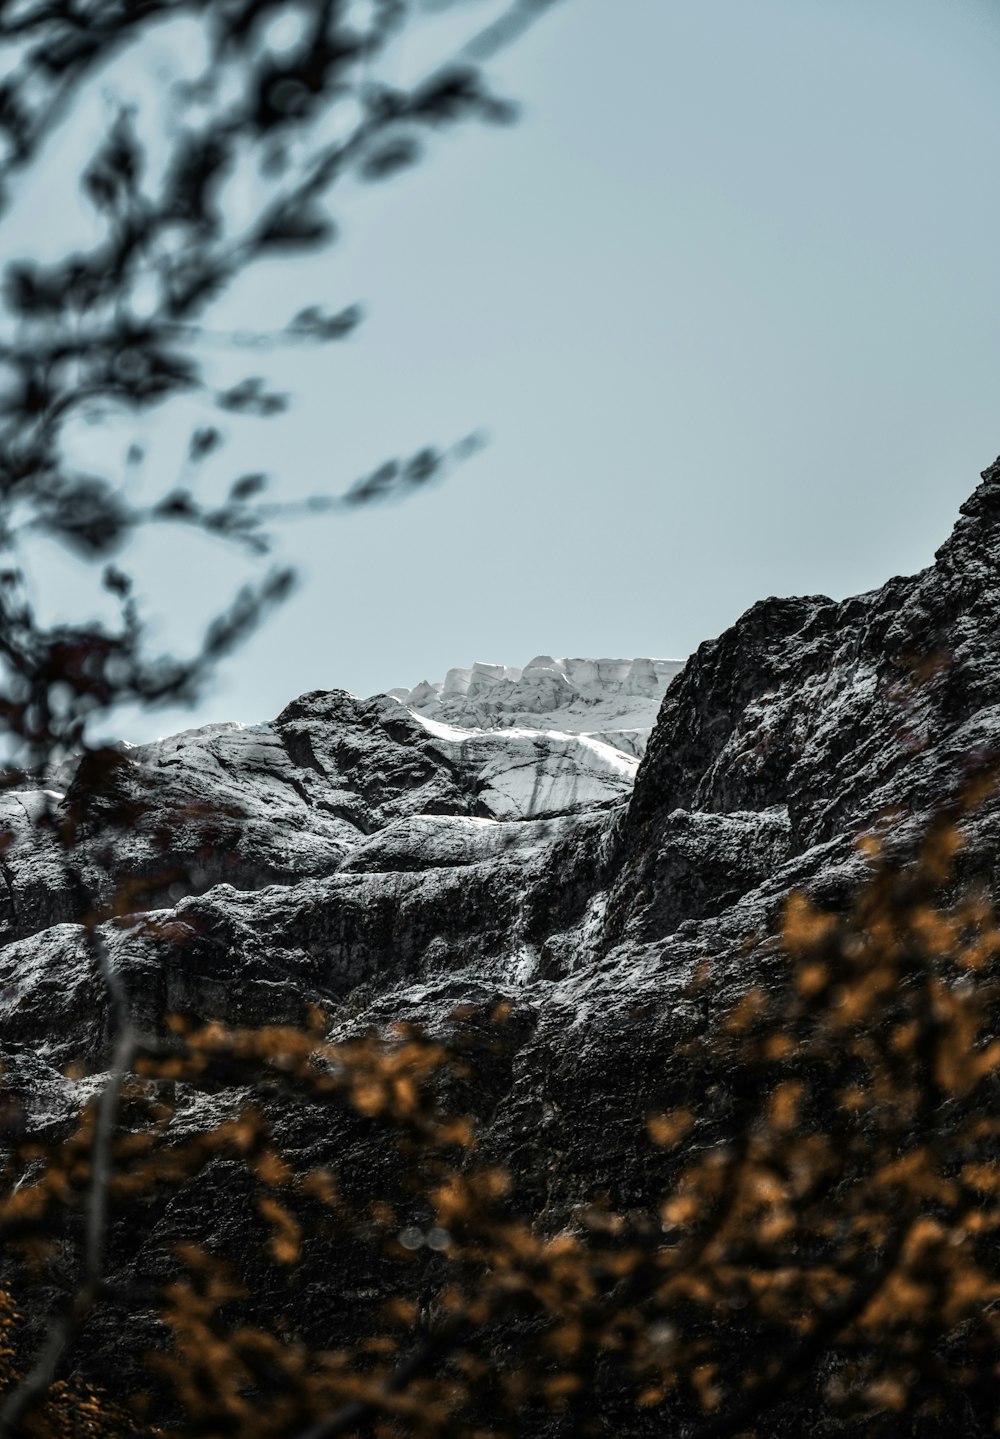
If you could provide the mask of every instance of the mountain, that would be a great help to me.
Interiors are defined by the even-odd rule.
[[[470,667],[449,669],[444,682],[429,683],[425,680],[412,689],[396,688],[388,692],[420,717],[461,727],[487,730],[521,728],[582,734],[614,746],[626,753],[641,758],[668,683],[683,666],[683,661],[664,659],[556,658],[539,654],[523,668],[477,662]]]
[[[115,789],[107,803],[92,805],[71,876],[54,842],[46,844],[36,822],[47,806],[73,805],[75,792],[9,790],[0,797],[0,822],[14,841],[3,863],[4,887],[0,892],[0,939],[6,942],[46,931],[54,921],[77,916],[80,890],[105,896],[124,879],[141,886],[136,896],[151,909],[227,884],[244,893],[344,873],[434,869],[464,864],[493,852],[550,842],[562,820],[596,814],[627,799],[664,690],[681,662],[656,660],[555,660],[545,657],[520,670],[480,664],[450,673],[446,684],[360,699],[343,691],[314,692],[291,703],[272,723],[207,725],[143,746],[123,745]],[[128,827],[107,822],[124,789],[131,809]],[[524,821],[552,821],[524,829]]]
[[[12,840],[2,860],[5,944],[0,957],[0,1034],[7,1089],[43,1133],[95,1082],[62,1074],[71,1061],[98,1071],[107,1063],[111,1029],[106,985],[94,969],[78,922],[81,903],[128,881],[135,918],[106,930],[110,959],[137,1024],[156,1031],[171,1011],[244,1023],[297,1021],[311,1001],[325,1006],[336,1034],[408,1018],[446,1035],[457,1004],[485,1011],[502,999],[514,1007],[506,1047],[483,1067],[469,1093],[482,1128],[482,1150],[507,1165],[532,1204],[556,1217],[598,1189],[624,1209],[651,1200],[636,1138],[641,1117],[683,1074],[683,1040],[710,1027],[748,984],[776,982],[771,936],[786,896],[802,888],[824,903],[841,903],[864,873],[855,838],[893,811],[892,843],[902,852],[1000,738],[1000,460],[988,470],[929,569],[840,603],[822,596],[763,600],[685,662],[535,659],[521,671],[487,664],[450,672],[446,681],[361,700],[339,690],[304,694],[267,725],[210,726],[122,753],[111,794],[85,804],[78,780],[62,795],[6,791],[0,813]],[[234,1176],[219,1165],[194,1197],[177,1194],[148,1233],[116,1236],[116,1277],[163,1272],[170,1243],[190,1228],[225,1251],[241,1231]],[[295,1278],[289,1298],[298,1331],[323,1346],[351,1333],[372,1292],[333,1255],[336,1285]],[[293,1125],[281,1137],[294,1162],[330,1152],[365,1174],[380,1164],[369,1135]],[[1000,807],[990,800],[969,820],[963,874],[1000,893]],[[71,873],[33,817],[45,808],[84,807],[84,836]],[[97,1324],[87,1360],[98,1377],[117,1372],[116,1324]],[[191,1129],[215,1121],[221,1101],[191,1093],[181,1107]],[[696,1002],[686,988],[707,959],[712,983]],[[128,1322],[157,1343],[156,1316],[136,1310]],[[648,746],[641,740],[662,693]]]

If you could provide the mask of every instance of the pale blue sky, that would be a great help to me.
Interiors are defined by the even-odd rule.
[[[516,129],[463,131],[436,141],[428,163],[385,186],[342,196],[342,241],[321,258],[257,271],[225,305],[229,320],[281,323],[307,300],[367,303],[370,318],[350,344],[256,361],[297,400],[289,415],[235,432],[224,469],[272,468],[287,495],[343,486],[386,456],[486,428],[491,445],[435,490],[391,509],[286,527],[281,550],[303,568],[301,591],[225,669],[198,714],[128,721],[133,738],[209,719],[267,719],[303,689],[343,686],[363,695],[483,659],[523,665],[533,654],[684,656],[766,594],[851,593],[928,564],[981,470],[1000,449],[1000,10],[989,0],[567,0],[497,66],[500,81],[525,107]],[[182,643],[240,570],[209,544],[157,539],[139,552],[164,638]],[[60,560],[58,579],[38,560],[56,603],[71,604],[70,560]],[[417,68],[430,41],[415,37],[397,64]]]

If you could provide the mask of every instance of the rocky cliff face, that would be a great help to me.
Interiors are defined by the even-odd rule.
[[[123,753],[114,802],[130,805],[131,826],[123,836],[94,805],[72,875],[30,820],[47,801],[39,793],[7,793],[0,802],[9,834],[0,889],[0,1045],[9,1083],[42,1128],[94,1080],[65,1080],[62,1067],[80,1059],[97,1071],[106,1059],[109,1027],[105,986],[90,969],[77,923],[82,896],[134,881],[135,922],[108,932],[109,951],[139,1023],[155,1029],[170,1010],[258,1023],[294,1019],[318,999],[340,1031],[405,1016],[445,1030],[457,1003],[513,1002],[509,1047],[488,1072],[478,1103],[486,1152],[502,1157],[537,1203],[556,1215],[598,1188],[626,1206],[647,1200],[636,1140],[643,1115],[678,1078],[678,1039],[704,1024],[773,962],[765,942],[787,893],[803,886],[825,901],[843,897],[861,873],[855,838],[890,815],[893,843],[905,846],[976,761],[1000,742],[1000,461],[987,472],[930,569],[839,604],[823,597],[762,601],[670,675],[672,662],[534,661],[522,671],[476,666],[443,682],[362,701],[339,691],[306,694],[266,726],[213,726]],[[988,803],[972,821],[965,865],[998,892],[998,806]],[[121,1248],[122,1272],[157,1266],[165,1241],[191,1219],[191,1204],[179,1196],[153,1232]],[[303,1330],[324,1337],[350,1323],[351,1304],[303,1292],[293,1299]],[[669,681],[648,746],[622,739]],[[224,1246],[233,1208],[213,1201],[197,1222]],[[712,962],[710,989],[697,1003],[683,993],[696,965]],[[321,1150],[319,1135],[287,1134],[290,1149]]]

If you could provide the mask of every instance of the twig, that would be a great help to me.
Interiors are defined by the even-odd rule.
[[[432,1358],[448,1348],[458,1336],[461,1327],[458,1321],[452,1320],[442,1325],[405,1360],[401,1362],[386,1381],[370,1398],[351,1401],[333,1413],[316,1421],[307,1429],[298,1432],[294,1439],[330,1439],[347,1433],[375,1415],[383,1408],[383,1401],[401,1392]]]

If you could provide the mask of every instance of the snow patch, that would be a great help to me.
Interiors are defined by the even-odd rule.
[[[456,739],[456,732],[522,731],[582,735],[606,744],[634,759],[641,757],[667,686],[685,661],[644,657],[630,659],[562,657],[538,654],[522,667],[479,661],[470,666],[451,668],[442,682],[422,681],[410,690],[400,686],[387,692],[429,726],[442,726],[442,730],[430,730],[442,739]]]

